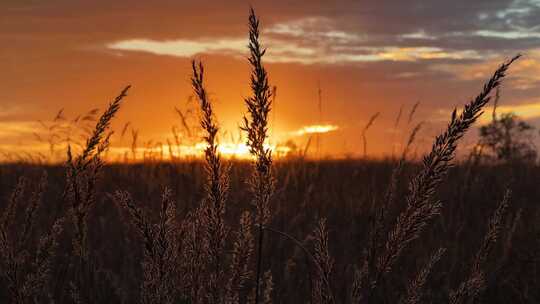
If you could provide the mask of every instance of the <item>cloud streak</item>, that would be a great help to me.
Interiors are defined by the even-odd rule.
[[[240,53],[244,50],[246,44],[244,39],[224,38],[218,39],[188,40],[184,39],[160,41],[148,39],[138,39],[124,40],[108,44],[107,48],[114,50],[127,51],[134,51],[145,52],[157,55],[165,55],[181,57],[191,57],[196,55],[205,53],[210,54],[231,54],[236,55]]]
[[[400,47],[396,46],[378,47],[358,47],[351,49],[341,48],[330,41],[320,45],[306,45],[301,43],[273,38],[268,38],[266,44],[268,51],[267,62],[274,63],[326,64],[342,64],[360,62],[433,60],[442,59],[454,60],[471,59],[479,59],[483,57],[475,50],[446,50],[441,48],[421,46],[417,47]],[[214,40],[203,39],[199,40],[187,40],[183,39],[160,41],[148,39],[137,39],[117,41],[106,45],[108,49],[119,51],[143,52],[158,55],[163,55],[187,58],[203,54],[215,54],[232,56],[236,58],[244,58],[246,54],[245,39],[237,38],[222,38]]]
[[[293,135],[298,136],[299,136],[315,134],[322,134],[332,132],[337,130],[340,128],[336,125],[332,125],[328,124],[326,125],[313,125],[305,126],[298,130],[290,133]]]

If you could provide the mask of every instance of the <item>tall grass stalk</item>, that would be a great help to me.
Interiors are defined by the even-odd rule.
[[[410,282],[408,287],[406,297],[402,298],[400,303],[405,304],[416,304],[421,301],[425,286],[428,278],[434,267],[439,261],[446,252],[446,248],[439,248],[429,259],[428,261],[414,279]]]
[[[113,118],[119,110],[123,100],[127,95],[130,86],[126,86],[121,92],[109,105],[97,122],[95,127],[91,133],[80,155],[74,159],[70,145],[68,146],[66,168],[66,184],[63,197],[68,202],[69,206],[68,210],[74,224],[74,234],[72,242],[73,246],[73,253],[77,260],[75,263],[75,283],[71,282],[72,288],[72,295],[74,299],[80,299],[80,301],[91,301],[95,296],[88,288],[89,282],[83,282],[89,278],[91,280],[95,272],[94,266],[89,261],[88,228],[88,216],[90,211],[94,205],[96,200],[96,185],[102,168],[104,164],[102,160],[101,155],[108,149],[112,132],[110,129],[111,122]],[[88,290],[83,292],[84,287]]]
[[[242,129],[247,133],[247,142],[251,154],[255,157],[253,173],[250,180],[250,185],[253,198],[253,203],[256,209],[256,218],[255,222],[258,231],[255,297],[255,302],[259,304],[262,271],[264,232],[264,226],[270,222],[272,215],[270,207],[270,200],[274,190],[274,179],[272,171],[272,154],[271,149],[265,147],[265,142],[268,138],[268,117],[271,107],[271,99],[272,93],[268,81],[267,73],[263,65],[262,59],[266,51],[261,45],[259,41],[259,20],[251,8],[249,19],[249,46],[250,53],[249,62],[251,66],[251,85],[252,95],[244,100],[248,111],[248,115],[244,117]]]
[[[511,64],[520,57],[519,55],[501,64],[484,86],[482,92],[465,106],[462,112],[458,114],[456,109],[452,113],[451,120],[445,131],[436,138],[431,151],[423,160],[421,171],[414,177],[409,186],[409,193],[406,198],[407,207],[398,217],[394,226],[389,233],[382,253],[378,256],[375,274],[368,274],[368,279],[363,288],[365,293],[360,300],[369,302],[370,298],[385,274],[389,273],[404,250],[409,246],[411,242],[417,239],[432,219],[439,214],[442,206],[441,202],[435,198],[435,193],[449,169],[455,154],[458,142],[481,114],[484,107],[490,100],[491,92],[499,86]]]
[[[217,136],[219,129],[215,121],[213,109],[204,85],[204,68],[200,61],[198,65],[194,60],[192,63],[192,86],[201,108],[201,126],[205,133],[204,139],[207,145],[205,149],[205,167],[207,178],[205,188],[206,197],[203,202],[203,207],[206,225],[206,237],[209,243],[209,256],[211,260],[210,264],[212,268],[209,280],[209,289],[213,303],[220,303],[220,298],[224,298],[224,292],[221,282],[224,276],[223,265],[223,259],[225,244],[229,229],[225,223],[225,219],[226,203],[229,185],[229,178],[228,171],[230,170],[223,165],[218,151]]]
[[[334,303],[334,300],[331,283],[331,276],[334,265],[334,261],[329,252],[329,240],[327,227],[325,219],[320,219],[312,235],[314,242],[314,263],[316,267],[316,275],[313,289],[314,295],[314,303],[319,304],[330,304]]]
[[[467,279],[462,282],[457,289],[450,293],[449,303],[454,304],[467,303],[468,301],[475,300],[487,287],[485,266],[487,259],[493,250],[493,248],[499,238],[500,232],[510,203],[511,191],[507,189],[503,198],[488,223],[488,228],[480,247],[475,256],[470,273]]]
[[[176,221],[176,204],[169,189],[165,188],[162,193],[162,197],[159,212],[158,220],[154,223],[144,211],[135,204],[130,194],[125,191],[117,191],[113,197],[114,200],[120,208],[126,211],[129,216],[128,220],[136,230],[139,235],[142,239],[143,248],[143,260],[141,264],[143,269],[143,280],[140,287],[140,302],[143,304],[164,304],[173,303],[176,299],[177,294],[181,289],[176,285],[177,265],[177,260],[179,255],[180,245],[177,236],[179,225]]]

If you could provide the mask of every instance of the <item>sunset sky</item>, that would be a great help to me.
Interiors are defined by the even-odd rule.
[[[301,147],[306,145],[312,132],[329,131],[320,136],[320,154],[333,156],[360,155],[362,151],[361,131],[373,114],[381,112],[368,134],[368,155],[379,156],[395,151],[416,122],[426,122],[417,145],[428,145],[447,119],[453,107],[462,105],[479,92],[484,81],[501,61],[519,52],[525,55],[511,70],[502,90],[501,111],[513,111],[535,126],[540,126],[540,0],[374,1],[370,0],[322,1],[313,0],[291,1],[145,1],[1,0],[0,8],[0,153],[47,152],[46,145],[38,141],[34,133],[45,136],[42,124],[48,125],[61,108],[65,118],[74,118],[95,108],[103,109],[127,83],[133,86],[114,124],[113,146],[118,151],[131,146],[131,128],[138,130],[140,143],[172,140],[171,126],[183,127],[174,107],[187,113],[190,107],[190,61],[195,58],[203,60],[206,70],[207,89],[211,92],[222,131],[221,142],[227,143],[238,137],[238,126],[245,111],[242,98],[249,95],[249,67],[247,61],[247,17],[250,4],[254,7],[262,22],[262,41],[268,52],[265,58],[271,84],[277,86],[277,97],[271,123],[271,144],[281,145],[290,139]],[[418,100],[420,105],[412,123],[407,124],[407,114]],[[394,132],[394,122],[401,106],[404,112],[399,127]],[[122,127],[130,121],[127,135],[120,139]],[[318,107],[318,87],[322,93],[322,114]],[[474,138],[468,137],[464,146],[474,143]]]

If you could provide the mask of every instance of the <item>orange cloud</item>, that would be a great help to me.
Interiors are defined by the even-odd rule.
[[[540,117],[540,102],[534,102],[536,103],[531,103],[515,105],[505,105],[497,107],[497,114],[509,113],[513,113],[523,119],[532,119]],[[479,121],[481,124],[485,124],[491,122],[491,117],[488,115],[483,115]],[[491,113],[494,109],[491,107],[485,110],[486,113]]]
[[[540,81],[540,49],[533,49],[525,54],[525,56],[513,64],[512,69],[512,79],[511,84],[514,88],[521,89],[529,89],[537,86]],[[485,55],[486,60],[478,63],[468,64],[441,64],[435,65],[431,68],[434,70],[444,71],[452,74],[459,79],[466,80],[474,80],[487,79],[492,73],[494,68],[503,60],[500,55],[490,54]]]
[[[297,136],[299,136],[313,134],[321,134],[330,132],[338,130],[340,128],[336,125],[308,125],[310,126],[305,126],[298,130],[290,133]]]

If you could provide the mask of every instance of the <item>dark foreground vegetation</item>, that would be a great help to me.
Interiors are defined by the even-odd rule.
[[[437,196],[443,203],[442,213],[435,222],[398,262],[393,272],[385,280],[381,302],[396,303],[418,271],[426,264],[432,253],[442,247],[447,249],[428,277],[422,302],[445,303],[451,290],[456,289],[467,277],[488,229],[490,217],[498,206],[508,186],[513,192],[497,243],[486,261],[486,291],[478,298],[484,303],[537,303],[540,299],[540,208],[539,167],[528,165],[479,166],[465,163],[451,169]],[[273,201],[275,215],[269,226],[294,236],[309,250],[313,252],[313,241],[306,237],[314,230],[320,217],[326,217],[329,234],[329,251],[335,262],[330,278],[336,302],[346,303],[352,287],[354,265],[361,263],[371,228],[372,216],[383,199],[395,163],[351,161],[308,162],[294,161],[276,163],[276,192]],[[109,194],[121,189],[129,191],[139,207],[149,210],[156,219],[161,205],[160,198],[165,186],[172,190],[172,200],[177,202],[177,217],[182,218],[197,207],[204,196],[205,170],[203,162],[169,164],[113,165],[104,168],[95,205],[89,216],[88,231],[90,258],[100,271],[94,285],[86,287],[93,293],[101,295],[99,303],[133,303],[137,301],[143,276],[140,262],[143,258],[144,243],[124,219]],[[305,254],[295,243],[277,234],[269,234],[265,242],[263,268],[272,270],[273,284],[272,295],[275,303],[310,303],[310,273],[316,269],[308,267]],[[58,214],[65,214],[69,208],[61,200],[65,178],[64,168],[11,165],[0,167],[0,194],[4,207],[19,176],[26,176],[28,180],[39,180],[44,168],[48,173],[48,184],[36,217],[37,224],[30,237],[31,244],[50,232],[50,228]],[[246,182],[252,169],[249,163],[232,163],[226,224],[236,231],[242,211],[251,208]],[[65,270],[72,261],[71,227],[60,239],[60,248],[52,266],[52,279],[47,284],[47,292],[61,293],[62,289],[69,289],[70,276]],[[418,171],[419,165],[407,164],[397,190],[397,199],[388,209],[389,225],[406,204],[402,198],[407,192],[407,180]],[[2,302],[7,303],[7,283],[2,281]],[[22,211],[30,201],[26,198],[21,205]],[[24,223],[22,212],[15,222]],[[37,185],[29,182],[30,191]]]

